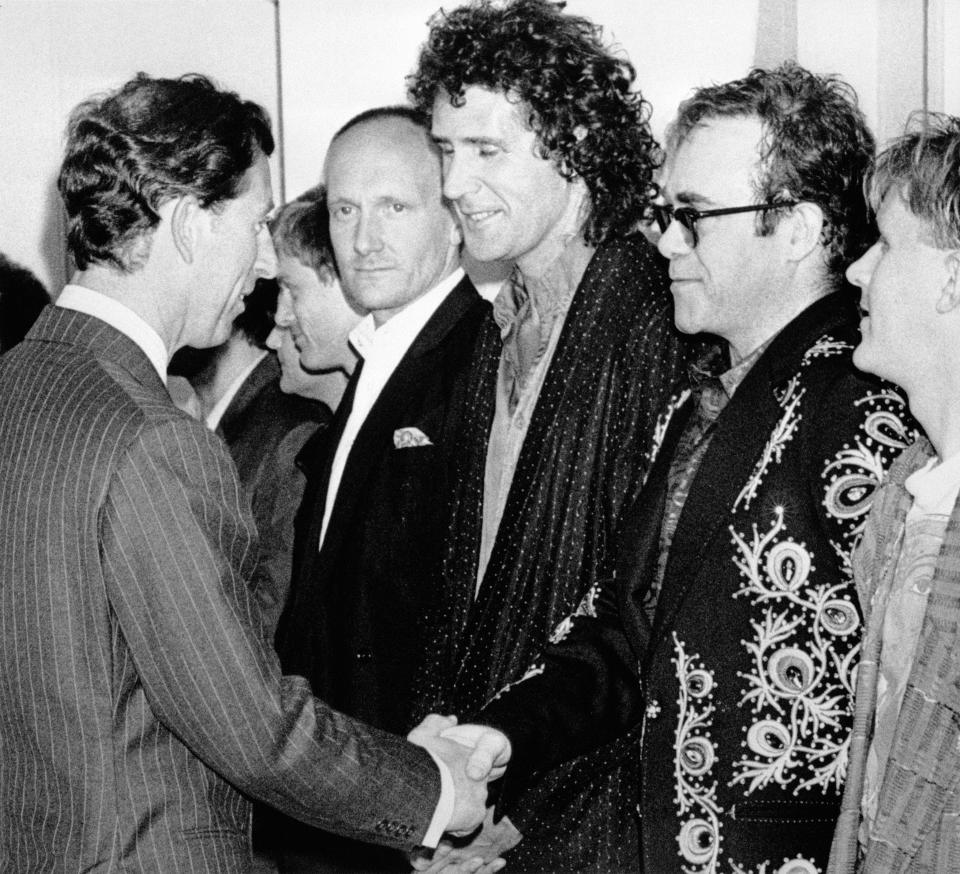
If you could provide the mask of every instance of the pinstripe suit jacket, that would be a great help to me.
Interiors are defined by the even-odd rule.
[[[248,794],[330,830],[404,849],[416,844],[426,831],[439,791],[439,774],[425,751],[348,719],[312,697],[303,678],[282,676],[246,582],[255,556],[255,529],[231,462],[219,439],[175,407],[147,358],[133,342],[95,317],[48,307],[25,342],[0,361],[0,871],[88,871],[238,872],[250,866]]]

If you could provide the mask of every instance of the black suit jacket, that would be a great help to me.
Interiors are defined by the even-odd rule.
[[[346,712],[389,730],[403,732],[411,728],[411,684],[421,653],[423,619],[435,603],[440,549],[445,530],[448,472],[451,457],[458,452],[461,401],[476,336],[490,309],[466,277],[448,295],[414,341],[388,381],[359,430],[344,469],[322,548],[318,546],[332,459],[347,418],[359,373],[355,372],[331,428],[310,441],[301,454],[309,481],[298,519],[291,595],[277,635],[278,647],[285,669],[308,677],[315,692]],[[395,448],[395,431],[415,427],[430,439],[431,445]]]
[[[890,388],[855,371],[849,358],[857,340],[855,307],[838,292],[813,304],[778,335],[751,369],[715,423],[711,441],[690,488],[670,546],[662,587],[651,624],[644,603],[656,571],[669,466],[694,401],[688,392],[671,405],[659,431],[663,441],[642,492],[620,521],[616,577],[594,588],[529,679],[513,687],[478,717],[504,729],[514,744],[514,777],[564,758],[642,721],[641,782],[643,871],[775,870],[789,858],[803,871],[802,857],[825,867],[838,807],[852,717],[853,678],[859,650],[859,619],[849,561],[882,471],[913,436],[903,398]]]
[[[272,352],[262,359],[243,383],[223,414],[216,431],[225,441],[236,466],[240,482],[250,501],[259,536],[260,548],[256,578],[256,590],[268,628],[274,629],[285,603],[290,583],[294,537],[294,520],[302,499],[306,480],[295,459],[306,442],[318,429],[329,424],[333,414],[326,405],[318,401],[283,392],[280,388],[280,365]]]
[[[222,441],[176,407],[146,356],[130,339],[96,318],[54,307],[45,310],[25,341],[0,360],[0,871],[240,872],[250,870],[250,795],[318,825],[397,847],[412,847],[424,836],[439,793],[439,773],[425,750],[346,718],[312,696],[303,678],[283,677],[247,584],[256,549],[254,523]]]

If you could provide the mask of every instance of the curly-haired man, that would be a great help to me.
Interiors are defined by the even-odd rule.
[[[655,209],[662,233],[657,246],[669,260],[677,325],[684,331],[706,331],[723,339],[725,348],[666,409],[655,458],[642,489],[621,515],[615,581],[600,584],[530,675],[487,706],[480,719],[508,734],[513,754],[501,801],[512,812],[513,781],[640,724],[641,871],[695,874],[726,872],[821,872],[825,869],[847,767],[862,622],[850,561],[883,470],[914,436],[902,393],[855,370],[851,359],[859,334],[856,301],[843,283],[842,266],[864,249],[867,212],[861,186],[874,144],[851,89],[842,82],[789,64],[699,90],[683,104],[670,134],[661,199]],[[892,358],[893,341],[886,341],[876,360]]]
[[[409,86],[411,98],[432,120],[432,133],[443,154],[444,192],[454,205],[470,256],[514,265],[512,277],[494,301],[494,319],[480,343],[477,374],[469,397],[474,423],[463,451],[445,564],[445,592],[422,686],[425,710],[471,713],[524,673],[558,624],[612,567],[610,547],[620,507],[643,481],[657,413],[685,367],[692,344],[674,329],[665,264],[637,229],[649,208],[661,155],[648,124],[650,107],[634,87],[634,68],[604,44],[600,27],[548,0],[514,0],[505,3],[477,2],[436,16]],[[510,858],[519,870],[562,871],[596,865],[619,871],[636,867],[634,739],[627,738],[528,787],[522,841]]]

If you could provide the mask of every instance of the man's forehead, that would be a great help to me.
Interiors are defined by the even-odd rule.
[[[722,198],[725,193],[747,193],[752,192],[761,154],[762,124],[757,117],[708,118],[693,127],[681,141],[668,153],[661,176],[661,185],[672,198],[682,194],[697,194],[711,200]]]
[[[507,92],[495,90],[476,85],[465,86],[462,95],[462,105],[459,99],[456,106],[451,100],[449,93],[441,89],[435,98],[432,116],[432,134],[438,139],[496,138],[503,138],[532,130],[529,125],[529,107],[517,96]]]

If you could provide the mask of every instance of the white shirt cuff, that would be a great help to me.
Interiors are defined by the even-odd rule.
[[[447,765],[431,751],[426,750],[437,765],[440,772],[441,790],[437,806],[426,833],[421,842],[423,846],[432,849],[437,847],[454,813],[455,793],[453,778]]]

